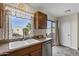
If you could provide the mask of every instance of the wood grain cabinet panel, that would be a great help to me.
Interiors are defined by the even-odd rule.
[[[2,19],[3,15],[2,17],[3,13],[3,5],[4,4],[0,3],[0,29],[2,26]]]
[[[0,28],[3,28],[3,22],[5,22],[6,15],[5,14],[6,11],[5,10],[4,11],[5,7],[3,3],[0,3]]]
[[[47,15],[39,11],[37,11],[34,15],[34,28],[37,29],[46,29],[47,27]]]
[[[35,51],[31,53],[30,52],[30,56],[42,56],[42,50],[40,49]]]

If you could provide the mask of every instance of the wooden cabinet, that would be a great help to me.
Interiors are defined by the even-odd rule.
[[[41,56],[42,54],[42,44],[38,44],[36,45],[35,45],[21,49],[11,52],[8,53],[7,56]]]
[[[34,28],[37,29],[46,29],[47,27],[47,15],[39,11],[37,11],[34,15]]]
[[[33,51],[34,52],[30,53],[30,56],[42,56],[42,53],[39,52],[43,52],[42,51],[40,48],[39,50]]]
[[[27,47],[15,49],[16,50],[11,49],[13,50],[6,52],[1,55],[2,56],[51,56],[52,54],[52,39],[50,40],[48,40],[44,42],[33,45]]]
[[[4,27],[3,26],[3,22],[5,19],[5,10],[4,9],[5,7],[3,3],[0,3],[0,28]]]

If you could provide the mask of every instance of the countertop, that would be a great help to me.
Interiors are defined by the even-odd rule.
[[[7,54],[9,52],[10,52],[21,49],[27,47],[37,44],[42,43],[46,41],[51,40],[51,38],[42,38],[40,39],[29,39],[20,41],[16,41],[3,44],[0,44],[0,55]]]

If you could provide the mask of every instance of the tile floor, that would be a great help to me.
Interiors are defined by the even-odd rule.
[[[61,46],[56,46],[52,47],[52,52],[53,56],[79,56],[79,51],[77,50],[72,49],[67,47]]]

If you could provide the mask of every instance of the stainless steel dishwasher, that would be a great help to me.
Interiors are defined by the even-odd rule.
[[[42,50],[42,55],[45,56],[52,56],[52,41],[50,40],[51,41],[47,41],[43,43]]]

